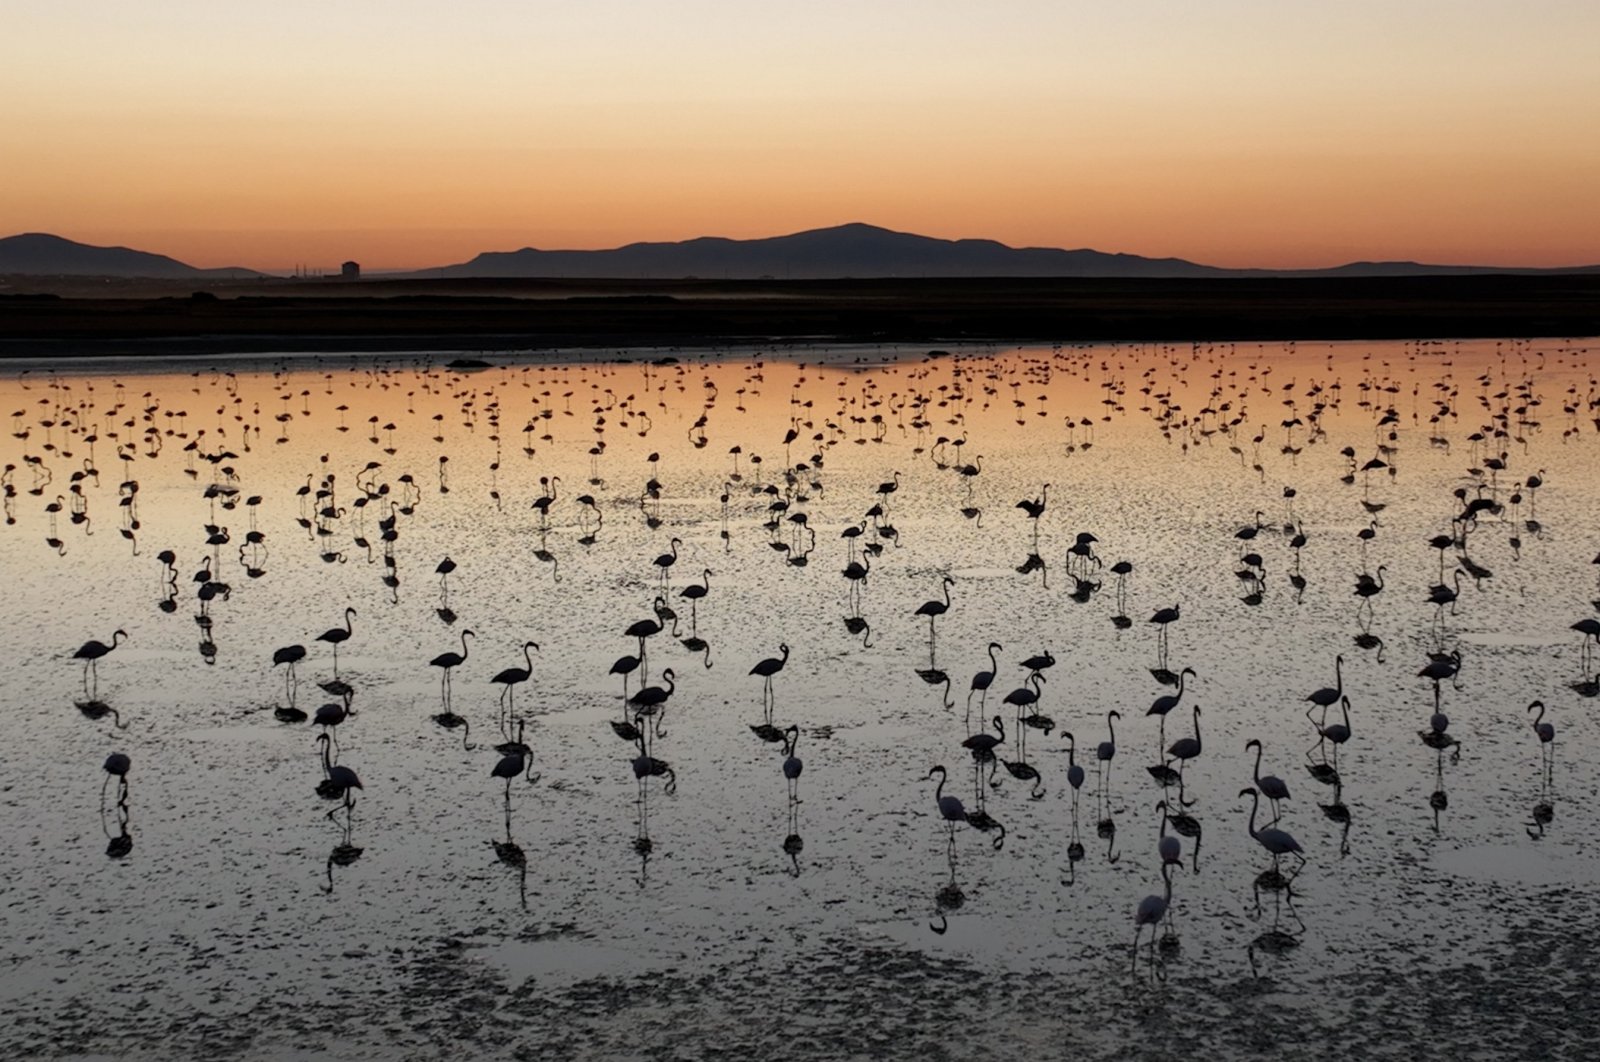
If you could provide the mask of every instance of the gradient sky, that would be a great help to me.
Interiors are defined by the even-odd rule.
[[[353,256],[370,269],[431,266],[516,247],[604,247],[639,239],[771,235],[857,220],[938,236],[1176,256],[1227,266],[1301,267],[1377,258],[1525,265],[1600,263],[1600,1],[1404,0],[1142,2],[855,0],[780,5],[727,0],[453,0],[202,0],[12,0],[0,18],[0,234],[42,230],[93,243],[124,243],[203,266],[328,267]]]

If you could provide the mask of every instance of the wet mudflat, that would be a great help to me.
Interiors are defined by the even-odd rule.
[[[146,368],[106,362],[9,371],[4,575],[10,592],[4,691],[3,1054],[144,1057],[612,1057],[655,1051],[686,1057],[939,1057],[1071,1047],[1092,1057],[1560,1055],[1600,1032],[1583,929],[1596,915],[1592,834],[1596,607],[1596,387],[1584,342],[1509,341],[921,350],[674,352],[449,371],[447,355]]]

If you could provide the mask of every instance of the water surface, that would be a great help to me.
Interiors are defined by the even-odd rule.
[[[448,371],[449,356],[15,368],[0,381],[12,417],[3,561],[9,608],[0,789],[8,842],[0,869],[0,1054],[147,1057],[613,1057],[658,1051],[687,1057],[949,1057],[1070,1047],[1092,1057],[1522,1055],[1561,1050],[1600,1033],[1582,928],[1595,918],[1593,667],[1572,624],[1596,614],[1596,389],[1583,342],[1495,342],[910,350],[879,348],[673,352]],[[1165,726],[1165,744],[1201,733],[1180,794],[1191,821],[1161,947],[1131,950],[1139,899],[1162,891],[1157,800],[1180,801],[1147,770],[1166,759],[1150,705],[1185,666],[1195,671]],[[675,686],[650,752],[675,774],[636,783],[616,661],[660,593],[681,621],[647,643],[648,683]],[[279,721],[287,684],[273,651],[302,644],[296,706],[340,703],[327,629],[340,627],[356,611],[337,663],[355,713],[338,727],[338,761],[361,776],[353,808],[319,797],[318,727]],[[1286,888],[1249,830],[1254,737],[1291,792],[1281,818],[1307,858]],[[513,694],[538,781],[491,777],[504,734],[496,672],[522,665],[528,639],[533,673]],[[1306,716],[1308,693],[1334,683],[1339,655],[1352,735],[1334,757]],[[977,763],[962,742],[999,714],[1001,759],[1038,770],[1038,784]],[[1450,747],[1425,745],[1436,692],[1420,668],[1458,651],[1461,672],[1438,691]],[[1048,652],[1034,727],[1001,701]],[[761,724],[797,728],[798,804]],[[934,764],[983,827],[947,827],[935,799]],[[86,691],[77,646],[127,631]],[[754,665],[790,647],[767,715]],[[1557,732],[1547,776],[1528,704],[1538,698]],[[1428,603],[1429,588],[1466,564],[1455,608]],[[1001,644],[993,687],[966,707],[991,641]],[[1064,731],[1089,771],[1074,816]],[[464,649],[455,670],[446,729],[437,655]],[[125,802],[101,767],[113,751],[130,756]],[[1094,755],[1120,712],[1103,801]],[[866,544],[881,548],[857,589],[841,573]],[[950,607],[933,622],[915,612],[948,578]],[[1152,615],[1177,605],[1164,653]],[[654,560],[681,540],[664,586]],[[1036,528],[1024,508],[1051,484]],[[703,600],[680,596],[709,569]],[[1097,561],[1069,552],[1084,531]]]

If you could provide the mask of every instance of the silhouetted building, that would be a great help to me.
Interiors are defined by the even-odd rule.
[[[358,262],[352,261],[347,261],[341,264],[341,279],[346,280],[360,280],[360,266]]]

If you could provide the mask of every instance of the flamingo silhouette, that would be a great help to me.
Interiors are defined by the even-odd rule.
[[[97,640],[86,641],[73,653],[73,658],[85,661],[84,676],[85,696],[92,701],[97,697],[97,664],[99,660],[114,650],[129,635],[123,630],[119,629],[114,633],[112,643],[108,645]]]
[[[452,651],[440,654],[429,661],[430,666],[442,668],[441,683],[441,697],[446,710],[450,705],[451,674],[454,668],[465,662],[469,651],[467,637],[475,637],[475,632],[469,629],[463,631],[461,635],[462,652],[458,654]]]

